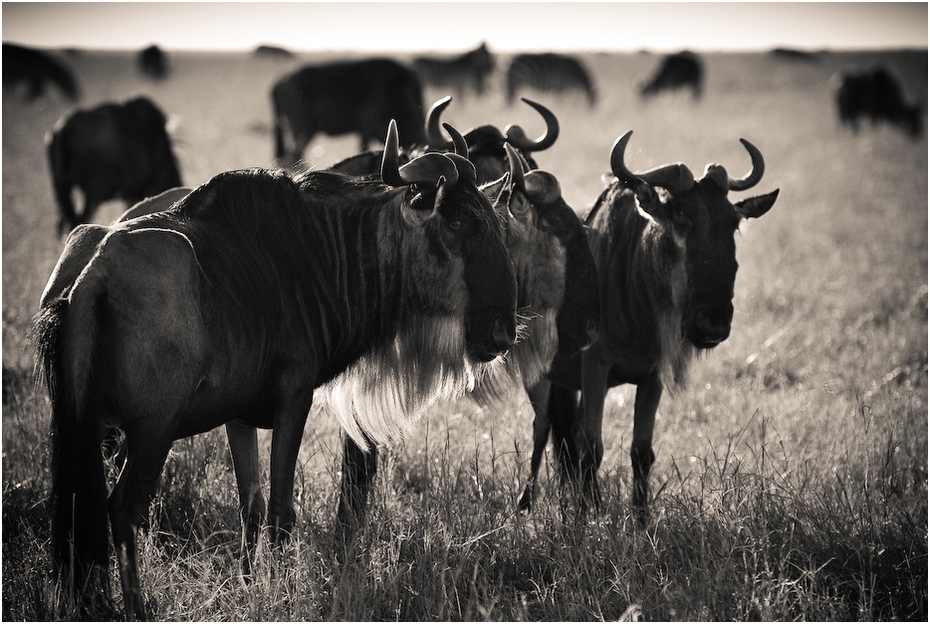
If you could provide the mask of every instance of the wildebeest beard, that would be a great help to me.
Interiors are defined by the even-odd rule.
[[[391,341],[382,344],[360,358],[342,373],[318,390],[318,404],[325,406],[335,417],[355,443],[364,450],[369,449],[369,441],[377,445],[386,445],[401,439],[434,402],[460,398],[473,389],[480,378],[488,371],[499,367],[502,358],[483,363],[474,362],[465,357],[465,330],[460,318],[449,316],[422,316],[408,319]]]

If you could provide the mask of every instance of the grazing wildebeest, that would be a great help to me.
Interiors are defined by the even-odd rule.
[[[516,148],[532,169],[538,168],[531,153],[548,149],[557,141],[560,130],[558,119],[547,107],[526,98],[520,98],[539,112],[546,123],[546,132],[536,139],[530,139],[521,126],[510,124],[503,133],[493,125],[482,125],[467,131],[464,136],[469,159],[476,166],[479,185],[499,178],[508,168],[508,161],[504,147],[506,142]],[[427,116],[426,127],[427,145],[410,153],[402,152],[403,157],[431,151],[448,151],[454,149],[453,141],[443,135],[440,129],[442,111],[453,101],[450,95],[435,102]],[[377,174],[382,152],[378,150],[372,150],[349,157],[333,165],[332,169],[355,176],[365,176]]]
[[[493,410],[509,388],[522,386],[535,409],[537,401],[548,398],[548,382],[544,377],[557,351],[568,354],[588,348],[595,338],[599,315],[596,269],[580,219],[561,197],[560,185],[552,173],[530,169],[510,144],[504,144],[509,160],[509,174],[481,187],[505,219],[505,242],[517,277],[518,309],[527,322],[524,337],[516,343],[504,365],[492,369],[478,384],[471,397]],[[338,520],[342,541],[348,542],[363,522],[369,491],[377,470],[377,448],[374,444],[366,453],[353,439],[346,437],[343,448],[342,483]],[[257,479],[251,487],[258,489]]]
[[[301,159],[304,149],[318,132],[333,135],[359,133],[361,140],[361,151],[367,150],[370,141],[380,141],[385,126],[393,118],[401,129],[400,144],[407,149],[425,143],[421,84],[415,72],[391,60],[385,59],[357,60],[305,67],[283,78],[273,86],[272,95],[275,124],[275,156],[282,166],[293,166]]]
[[[153,44],[141,50],[138,54],[138,65],[141,73],[156,80],[160,80],[165,78],[169,72],[169,68],[167,56],[157,45]]]
[[[495,64],[493,56],[483,42],[479,47],[462,55],[451,58],[418,57],[414,59],[413,66],[423,83],[437,87],[448,87],[460,93],[471,87],[477,95],[485,94],[487,77],[493,73]]]
[[[637,385],[631,453],[633,477],[632,502],[640,518],[644,520],[649,497],[647,476],[654,461],[652,441],[656,413],[663,390],[683,383],[689,366],[697,353],[714,347],[729,336],[733,312],[732,300],[737,267],[734,235],[742,219],[762,217],[775,203],[779,191],[731,203],[727,193],[750,189],[760,181],[765,168],[761,152],[746,140],[741,140],[752,159],[752,169],[744,178],[731,178],[721,165],[710,164],[698,182],[685,164],[665,165],[637,175],[627,168],[623,156],[632,131],[616,141],[610,160],[614,179],[601,194],[585,220],[590,245],[597,265],[601,306],[599,337],[584,353],[556,355],[550,375],[552,385],[546,413],[537,418],[537,429],[546,429],[549,422],[562,476],[581,480],[584,504],[601,505],[596,473],[603,455],[601,426],[607,388],[628,383]],[[525,507],[532,505],[536,476],[533,471],[521,504]],[[546,445],[546,435],[537,430],[535,455]]]
[[[27,84],[27,99],[31,102],[44,94],[47,86],[54,83],[67,98],[73,101],[77,99],[79,94],[77,83],[71,70],[63,64],[44,51],[9,43],[2,43],[2,81],[4,88],[15,88],[22,83]]]
[[[585,94],[591,107],[596,104],[596,93],[592,79],[580,61],[570,56],[551,53],[539,53],[535,54],[520,54],[514,57],[508,68],[506,78],[506,97],[508,102],[513,102],[519,91],[526,88],[532,88],[549,93],[561,93],[579,91]]]
[[[913,137],[917,136],[921,130],[920,107],[906,102],[900,83],[886,67],[874,66],[858,72],[844,74],[836,93],[836,100],[840,121],[850,126],[854,131],[858,131],[860,117],[868,117],[874,125],[880,121],[884,120],[903,129]]]
[[[500,220],[476,185],[474,167],[459,155],[426,154],[398,168],[396,127],[390,123],[381,181],[358,181],[334,172],[309,172],[295,181],[284,171],[249,170],[219,174],[167,209],[114,225],[99,242],[72,286],[59,296],[45,298],[36,320],[37,364],[46,379],[52,405],[52,554],[57,578],[68,596],[77,588],[82,615],[90,615],[107,575],[107,507],[120,566],[126,616],[145,618],[139,582],[135,533],[145,514],[172,441],[232,422],[272,428],[270,525],[277,544],[293,524],[293,475],[302,433],[315,390],[321,387],[344,429],[360,444],[389,442],[436,397],[461,395],[486,366],[514,344],[516,329],[516,282],[502,239]],[[114,426],[126,433],[126,461],[107,504],[100,443],[105,428]]]
[[[60,212],[59,234],[67,232],[79,224],[91,221],[99,205],[110,199],[123,199],[130,205],[170,188],[181,185],[180,173],[165,126],[167,121],[163,112],[148,98],[138,97],[122,104],[106,103],[91,109],[74,111],[61,119],[46,137],[52,184]],[[78,214],[71,193],[76,187],[84,194],[84,209]]]
[[[820,56],[817,52],[813,52],[788,48],[783,48],[779,47],[771,50],[770,53],[775,58],[791,61],[808,62],[814,62],[819,60]]]
[[[290,59],[294,57],[294,54],[288,50],[278,46],[268,45],[258,45],[253,54],[257,57],[261,58],[278,59]]]
[[[673,90],[681,88],[691,88],[693,99],[699,99],[702,93],[703,85],[703,63],[697,55],[689,51],[684,51],[666,56],[662,61],[660,66],[654,75],[645,85],[641,87],[640,92],[643,97],[648,97],[667,90]]]

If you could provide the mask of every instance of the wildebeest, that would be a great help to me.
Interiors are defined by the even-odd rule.
[[[290,51],[282,47],[270,45],[260,45],[253,51],[254,56],[261,58],[278,59],[290,59],[294,57],[294,54]]]
[[[333,135],[359,133],[361,140],[361,151],[367,150],[370,141],[380,141],[385,126],[393,118],[401,129],[400,144],[407,149],[425,143],[421,84],[415,72],[391,60],[385,59],[356,60],[305,67],[279,80],[271,90],[275,122],[275,156],[282,166],[293,166],[301,159],[304,149],[318,132]]]
[[[632,131],[618,139],[609,158],[615,179],[608,184],[585,219],[589,242],[598,270],[601,312],[598,338],[586,352],[572,355],[557,354],[549,377],[552,383],[546,412],[537,415],[534,455],[531,477],[520,506],[529,507],[533,502],[538,456],[546,445],[550,423],[561,472],[573,480],[580,477],[585,504],[601,504],[596,474],[604,453],[600,430],[607,388],[628,383],[637,385],[631,451],[634,508],[644,519],[649,498],[648,477],[654,458],[652,443],[655,416],[663,390],[681,384],[695,355],[720,343],[729,336],[733,312],[732,300],[737,267],[734,235],[742,219],[762,217],[775,203],[779,191],[731,203],[727,193],[751,188],[760,182],[765,166],[761,152],[746,140],[741,140],[752,159],[752,169],[744,178],[731,178],[722,166],[710,163],[697,183],[686,164],[665,165],[640,174],[629,171],[623,157]]]
[[[390,124],[381,181],[358,181],[334,172],[309,172],[294,180],[284,171],[250,170],[219,174],[165,210],[117,224],[97,243],[72,287],[60,296],[45,297],[36,320],[37,364],[46,380],[52,405],[53,568],[64,588],[84,590],[78,598],[86,615],[107,576],[107,506],[120,565],[126,615],[144,618],[134,534],[145,513],[172,441],[232,422],[273,428],[269,524],[278,543],[293,525],[293,475],[304,424],[315,393],[324,394],[344,429],[360,444],[390,442],[431,400],[462,393],[484,366],[514,345],[516,325],[516,285],[496,214],[476,185],[473,165],[459,155],[426,154],[398,168],[396,127]],[[118,426],[126,435],[126,461],[107,504],[100,441],[105,426]],[[74,261],[63,255],[58,266]]]
[[[486,89],[486,81],[489,75],[493,73],[495,64],[493,56],[484,42],[477,48],[464,54],[451,58],[418,57],[414,59],[413,64],[414,68],[420,77],[422,83],[438,87],[448,87],[462,94],[469,87],[478,95],[484,94]]]
[[[551,53],[542,53],[530,54],[517,54],[512,60],[508,68],[506,78],[506,98],[508,102],[513,102],[518,93],[524,89],[531,88],[550,93],[561,93],[579,91],[585,94],[591,108],[595,105],[597,97],[593,81],[585,68],[579,60],[569,56]]]
[[[691,88],[693,99],[700,99],[703,88],[703,63],[697,55],[689,51],[684,51],[666,56],[662,61],[660,67],[649,81],[641,87],[640,92],[643,97],[648,97],[667,90],[673,90],[681,88]]]
[[[515,344],[503,366],[494,367],[478,384],[471,397],[494,410],[499,400],[514,386],[523,388],[532,404],[548,396],[548,383],[544,378],[557,351],[568,354],[587,348],[595,338],[599,315],[596,269],[580,219],[562,198],[560,186],[555,176],[545,171],[531,170],[510,144],[504,144],[509,160],[509,173],[481,188],[505,219],[505,242],[517,277],[518,309],[527,322],[524,337]],[[377,470],[377,448],[374,444],[366,454],[351,438],[345,438],[343,450],[342,481],[338,520],[343,541],[348,541],[363,521],[370,487]],[[256,490],[259,486],[257,479],[246,491]]]
[[[915,138],[921,130],[920,106],[907,103],[900,83],[887,68],[880,66],[872,66],[858,72],[844,74],[836,91],[836,100],[840,121],[857,131],[860,117],[868,117],[874,125],[883,120],[899,127]]]
[[[123,103],[105,103],[91,109],[75,111],[59,120],[46,139],[53,188],[60,212],[59,234],[69,231],[79,224],[91,221],[99,205],[110,199],[124,199],[130,205],[172,187],[181,186],[180,173],[165,126],[167,121],[163,112],[150,100],[144,97],[138,97]],[[74,187],[84,194],[84,209],[78,214],[72,196]]]
[[[160,80],[165,78],[169,71],[169,66],[167,56],[163,50],[156,45],[153,44],[141,50],[138,54],[138,66],[141,73],[156,80]]]
[[[62,63],[44,51],[5,42],[2,45],[2,80],[4,89],[12,89],[23,83],[27,85],[27,99],[31,102],[44,94],[48,85],[53,84],[58,87],[67,98],[73,101],[79,97],[79,89],[72,71]]]
[[[508,161],[504,146],[506,142],[518,149],[521,156],[528,161],[531,170],[538,167],[532,156],[533,152],[545,150],[552,146],[559,136],[560,128],[558,120],[554,113],[543,105],[526,98],[520,99],[539,112],[546,124],[546,132],[536,139],[529,139],[522,127],[514,124],[508,125],[503,133],[493,125],[482,125],[471,129],[464,134],[469,159],[476,166],[479,185],[500,178],[508,169]],[[427,114],[426,129],[427,144],[419,149],[401,152],[402,158],[430,151],[449,151],[454,149],[453,141],[440,131],[442,111],[453,101],[450,95],[435,102]],[[361,176],[373,175],[377,173],[382,154],[381,150],[372,150],[349,157],[333,165],[333,169],[350,175]]]

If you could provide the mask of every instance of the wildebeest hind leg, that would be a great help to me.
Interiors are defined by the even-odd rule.
[[[110,497],[108,505],[113,536],[119,564],[125,612],[127,619],[146,619],[139,582],[136,532],[147,513],[157,481],[171,445],[171,437],[162,431],[142,431],[127,432],[127,461]]]
[[[232,421],[226,424],[227,437],[233,461],[239,496],[240,515],[242,524],[242,545],[241,562],[243,575],[246,580],[250,579],[252,564],[256,551],[260,528],[265,515],[266,509],[260,486],[260,471],[257,434],[257,430],[253,427],[237,421]]]
[[[645,522],[648,513],[649,493],[648,479],[650,470],[655,460],[652,443],[656,414],[663,390],[662,383],[656,372],[637,386],[634,411],[633,439],[630,451],[633,477],[632,504],[640,524]]]

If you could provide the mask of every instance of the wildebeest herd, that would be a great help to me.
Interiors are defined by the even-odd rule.
[[[53,554],[59,583],[75,592],[86,614],[94,614],[108,563],[108,521],[118,556],[126,616],[145,618],[135,540],[172,441],[225,425],[235,469],[245,538],[243,573],[248,575],[261,524],[267,520],[273,543],[281,543],[294,524],[293,479],[302,433],[311,403],[325,403],[345,430],[337,529],[348,544],[363,521],[380,446],[391,445],[430,404],[471,394],[483,402],[509,384],[522,386],[536,413],[532,470],[520,507],[531,509],[543,450],[551,434],[562,478],[575,487],[582,508],[600,503],[597,472],[602,456],[601,424],[606,389],[626,382],[637,385],[632,446],[633,504],[642,519],[648,511],[653,426],[662,391],[682,382],[695,354],[725,341],[730,331],[736,270],[734,234],[741,220],[761,217],[774,206],[778,191],[735,201],[729,195],[758,186],[766,168],[761,150],[742,138],[752,166],[743,177],[711,163],[698,180],[683,163],[633,173],[623,158],[631,133],[621,136],[604,160],[613,175],[583,220],[564,202],[557,176],[535,160],[560,137],[559,119],[544,105],[524,98],[542,117],[547,130],[534,140],[519,126],[482,125],[462,133],[440,119],[452,100],[445,97],[423,113],[422,82],[441,79],[448,88],[481,90],[492,65],[482,53],[452,59],[433,75],[425,58],[410,67],[380,59],[305,67],[281,79],[272,90],[275,156],[284,168],[231,171],[184,190],[165,128],[165,113],[144,98],[73,112],[48,134],[49,164],[61,214],[60,231],[71,233],[46,287],[36,319],[38,359],[52,402]],[[553,93],[568,85],[596,105],[596,86],[575,58],[555,55],[519,55],[507,71],[508,98],[530,88]],[[900,123],[917,117],[899,95],[880,98],[844,84],[837,97],[843,121],[863,115]],[[298,171],[303,151],[317,133],[359,135],[362,152],[324,171]],[[641,93],[686,86],[700,97],[704,70],[695,54],[671,56]],[[124,431],[123,468],[108,501],[100,444],[112,427]],[[272,428],[271,490],[267,509],[260,487],[256,428]],[[92,224],[96,204],[118,196],[134,206],[111,226]],[[59,82],[51,65],[37,63],[35,83]],[[73,208],[72,187],[85,193],[83,212]],[[383,150],[367,151],[371,142],[383,140]]]

